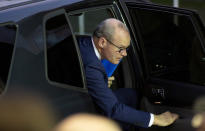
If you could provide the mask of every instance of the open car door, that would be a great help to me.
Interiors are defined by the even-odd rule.
[[[162,128],[154,127],[142,130],[181,130],[191,130],[191,119],[194,113],[193,105],[198,98],[205,95],[205,66],[204,31],[204,27],[199,17],[196,12],[188,10],[150,4],[127,2],[126,3],[134,28],[135,35],[138,40],[137,47],[139,47],[138,54],[142,57],[140,62],[143,70],[144,82],[142,87],[144,92],[143,106],[144,110],[157,114],[162,113],[168,110],[175,113],[179,114],[180,118],[171,126]]]

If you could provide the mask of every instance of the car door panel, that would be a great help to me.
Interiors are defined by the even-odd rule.
[[[59,116],[58,115],[59,120],[71,114],[81,112],[95,112],[95,108],[92,99],[91,99],[85,86],[85,77],[83,71],[83,66],[80,58],[78,49],[74,39],[69,41],[58,42],[62,39],[54,39],[57,31],[56,29],[61,29],[59,25],[66,25],[66,28],[62,28],[70,32],[70,36],[72,37],[69,22],[63,9],[58,10],[49,12],[44,12],[24,19],[18,23],[18,28],[19,28],[15,44],[14,52],[11,69],[8,80],[9,81],[5,91],[5,95],[13,91],[17,91],[21,90],[30,92],[35,94],[39,94],[48,99],[48,100],[52,105]],[[47,51],[51,49],[53,55],[49,55]],[[49,39],[50,37],[53,41],[49,43]],[[66,44],[70,46],[61,46],[63,44]],[[48,59],[52,61],[53,62],[48,62]],[[68,55],[68,53],[72,53],[72,55]],[[55,45],[60,45],[58,47],[54,46]],[[49,68],[50,64],[52,68]],[[57,48],[60,46],[62,48]],[[77,67],[78,73],[76,70]],[[50,59],[47,57],[51,57]],[[58,21],[63,20],[65,21]],[[58,77],[51,77],[56,76]],[[64,78],[69,77],[66,79]]]
[[[203,75],[205,67],[198,59],[203,59],[204,55],[204,35],[202,30],[204,30],[200,20],[198,16],[195,12],[183,9],[147,4],[142,4],[131,2],[126,3],[135,30],[135,34],[138,39],[138,45],[142,51],[143,61],[141,61],[141,65],[144,75],[144,82],[143,91],[145,96],[142,100],[142,109],[153,113],[158,114],[168,110],[176,113],[180,115],[180,119],[172,126],[165,129],[170,130],[178,130],[188,128],[180,126],[185,122],[190,126],[190,131],[192,129],[189,122],[194,113],[193,106],[197,99],[198,98],[205,95],[205,88],[204,84],[205,80]],[[166,128],[155,128],[161,130]],[[155,130],[154,127],[148,130]]]
[[[194,91],[196,92],[196,95],[192,94],[191,97],[192,98],[199,96],[200,94],[204,94],[204,87],[203,83],[198,83],[194,84],[194,82],[190,81],[186,81],[182,79],[173,78],[176,77],[177,73],[181,71],[182,72],[187,69],[186,68],[184,70],[183,65],[188,63],[180,63],[181,65],[174,67],[173,66],[170,70],[167,68],[162,66],[170,66],[169,64],[174,64],[168,61],[171,61],[171,56],[167,61],[163,61],[161,60],[162,63],[160,64],[166,64],[168,65],[153,65],[155,66],[156,66],[154,70],[153,68],[155,67],[147,67],[150,66],[154,66],[148,64],[152,62],[156,64],[152,58],[153,61],[150,60],[148,60],[150,56],[146,51],[144,55],[147,63],[144,63],[147,68],[146,69],[146,70],[148,74],[146,80],[146,84],[145,88],[153,88],[149,86],[151,86],[158,87],[164,89],[164,91],[168,93],[171,92],[175,92],[177,89],[179,93],[178,97],[179,97],[186,94],[182,93],[182,90],[183,92],[185,88],[188,93],[190,92],[191,94],[193,90]],[[142,48],[145,50],[146,50],[145,43],[144,41],[140,41],[143,43],[140,43]],[[150,48],[156,52],[152,52],[157,54],[157,50],[154,50],[154,48],[160,48],[160,44],[155,47]],[[183,44],[182,46],[176,48],[182,49],[185,48]],[[160,55],[164,53],[171,53],[169,52],[162,52]],[[192,15],[191,13],[189,17],[193,16]],[[165,47],[161,49],[166,49]],[[178,55],[182,55],[180,54],[175,54]],[[178,72],[174,72],[174,71],[178,71]],[[172,69],[175,68],[178,68],[176,69]],[[130,6],[129,3],[128,6]],[[203,43],[204,42],[200,43],[203,44]],[[167,94],[168,96],[170,95],[168,94]],[[190,102],[191,101],[187,102],[190,103]],[[140,30],[143,28],[139,29]]]

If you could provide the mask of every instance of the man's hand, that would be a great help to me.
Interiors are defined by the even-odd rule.
[[[179,116],[177,114],[169,112],[168,110],[167,112],[161,113],[163,114],[155,115],[154,116],[154,121],[153,125],[162,126],[168,126],[172,124],[172,122],[173,124],[175,120],[176,122],[176,118],[177,120]]]
[[[108,87],[110,88],[112,84],[112,81],[115,80],[114,76],[112,76],[108,78]]]

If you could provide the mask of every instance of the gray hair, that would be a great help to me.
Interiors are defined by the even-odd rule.
[[[112,40],[114,34],[116,29],[117,28],[121,29],[129,33],[129,31],[125,24],[118,20],[113,18],[108,18],[110,19],[107,19],[101,22],[94,31],[93,34],[93,36],[98,37],[96,38],[104,37],[108,39],[108,40]],[[114,24],[109,21],[115,21],[115,23]]]

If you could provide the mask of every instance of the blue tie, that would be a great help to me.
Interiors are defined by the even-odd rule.
[[[111,77],[116,68],[117,68],[118,64],[113,64],[107,60],[106,59],[102,59],[104,60],[101,60],[101,64],[102,63],[104,67],[108,77]]]

